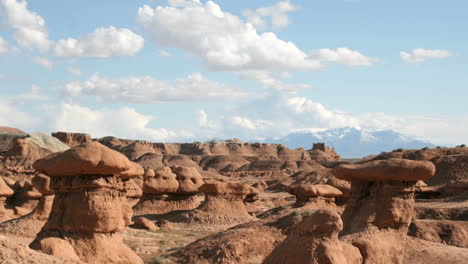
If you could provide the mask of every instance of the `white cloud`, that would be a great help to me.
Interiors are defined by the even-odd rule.
[[[4,98],[0,98],[0,123],[3,126],[7,126],[21,128],[33,127],[39,123],[39,118],[18,110],[16,104],[12,104],[12,101],[8,100]]]
[[[254,80],[260,83],[264,88],[269,89],[276,91],[282,91],[294,93],[301,90],[311,89],[313,87],[308,84],[297,84],[285,83],[277,78],[273,77],[272,73],[265,71],[241,71],[236,73],[241,79]],[[280,78],[287,78],[291,77],[289,73],[282,72],[278,74]]]
[[[52,69],[54,64],[53,63],[52,61],[44,57],[33,57],[33,62],[41,66],[50,70]]]
[[[271,20],[272,27],[276,29],[286,28],[291,23],[287,13],[297,10],[297,7],[291,4],[290,1],[281,1],[271,6],[259,8],[254,11],[250,10],[244,10],[243,15],[247,17],[247,21],[253,25],[260,30],[264,30],[268,28],[267,22],[265,21],[264,17],[269,17]]]
[[[245,22],[236,16],[221,10],[220,6],[210,0],[204,4],[197,1],[172,1],[172,6],[159,6],[155,8],[145,5],[138,10],[137,21],[150,35],[153,40],[159,45],[175,47],[190,52],[199,56],[209,68],[216,70],[238,71],[247,70],[257,70],[280,71],[318,69],[322,67],[319,61],[309,58],[308,55],[291,42],[281,40],[272,32],[258,34],[253,25]]]
[[[48,38],[48,34],[45,25],[44,19],[34,12],[28,10],[27,2],[24,0],[16,1],[18,0],[0,0],[0,13],[4,18],[5,25],[14,30],[14,34],[13,37],[19,45],[29,48],[36,48],[42,51],[47,51],[51,43]]]
[[[416,63],[423,62],[429,59],[440,59],[447,58],[454,55],[454,54],[449,51],[445,50],[433,50],[417,48],[418,49],[413,49],[410,53],[402,51],[400,52],[400,56],[405,62],[410,63]]]
[[[67,71],[72,74],[76,76],[80,76],[82,74],[80,69],[76,67],[72,66],[71,66],[67,68]]]
[[[168,52],[164,50],[159,50],[158,53],[160,56],[167,57],[171,57],[171,53]]]
[[[371,58],[364,55],[359,52],[345,47],[342,47],[335,50],[329,49],[321,49],[311,52],[310,56],[318,60],[323,61],[334,62],[345,65],[350,66],[369,66],[379,61],[379,59],[375,58]]]
[[[61,57],[81,57],[104,58],[108,58],[114,56],[133,56],[144,47],[144,38],[125,28],[116,28],[111,26],[107,28],[98,28],[93,32],[78,39],[71,38],[59,40],[56,44],[54,50],[54,55]]]
[[[51,127],[50,130],[55,131],[68,131],[89,133],[94,137],[112,136],[135,139],[143,139],[155,141],[167,141],[176,138],[183,138],[192,136],[191,134],[180,130],[177,132],[163,128],[157,129],[149,127],[151,121],[154,117],[142,114],[138,112],[133,108],[125,107],[117,109],[101,109],[95,110],[82,106],[74,104],[64,104],[66,103],[48,109]]]
[[[208,116],[205,110],[202,109],[197,111],[197,116],[198,126],[201,128],[213,129],[217,127],[216,126],[215,123],[209,120],[208,117]]]
[[[273,124],[272,122],[265,120],[252,120],[245,117],[235,116],[233,117],[232,118],[232,123],[237,126],[250,130],[254,130],[263,129],[272,126]]]
[[[149,76],[141,77],[112,78],[102,77],[98,74],[94,74],[89,80],[83,82],[77,81],[67,83],[61,90],[62,95],[66,97],[81,96],[94,96],[100,101],[118,101],[134,103],[151,103],[170,102],[193,101],[208,101],[231,100],[247,98],[255,95],[245,91],[210,80],[199,73],[193,73],[184,78],[177,79],[173,82],[161,81]]]

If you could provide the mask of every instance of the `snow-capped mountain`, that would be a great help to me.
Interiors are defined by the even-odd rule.
[[[346,158],[357,158],[366,156],[372,154],[377,154],[383,151],[391,151],[398,148],[415,149],[426,147],[435,147],[432,143],[415,139],[398,133],[392,130],[374,131],[373,132],[361,129],[346,127],[345,128],[333,129],[314,132],[297,132],[289,134],[286,137],[266,139],[262,142],[271,143],[276,143],[283,144],[290,148],[295,148],[302,147],[306,149],[312,148],[312,143],[323,142],[330,147],[334,147],[338,154]]]

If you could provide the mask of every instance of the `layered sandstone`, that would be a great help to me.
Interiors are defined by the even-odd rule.
[[[296,201],[294,205],[296,207],[310,206],[314,207],[318,207],[335,206],[335,198],[343,196],[343,193],[338,189],[330,185],[324,184],[319,184],[315,185],[309,184],[298,184],[290,187],[289,193],[296,196]]]
[[[320,209],[311,215],[304,218],[304,220],[293,227],[286,239],[277,246],[265,260],[263,264],[277,264],[300,263],[320,264],[324,263],[335,264],[362,264],[362,257],[358,249],[352,245],[341,242],[338,238],[338,234],[343,228],[343,223],[338,213],[331,209]]]
[[[32,212],[23,216],[0,224],[0,232],[2,233],[9,234],[26,237],[35,237],[42,227],[46,222],[49,216],[51,211],[54,198],[54,193],[50,186],[50,179],[47,175],[39,174],[32,179],[32,183],[34,187],[39,193],[40,199],[36,206]]]
[[[198,195],[198,189],[204,183],[203,178],[197,170],[191,167],[178,166],[172,167],[163,167],[155,170],[151,169],[146,170],[143,186],[143,195],[138,203],[134,208],[135,214],[141,215],[144,214],[162,214],[177,210],[190,210],[195,208],[199,205],[203,198]]]
[[[350,181],[352,185],[351,197],[348,199],[347,206],[342,216],[344,222],[343,239],[350,242],[361,250],[365,263],[402,263],[405,247],[406,235],[413,215],[415,183],[420,180],[424,180],[433,176],[435,172],[435,167],[431,162],[423,161],[416,161],[390,158],[390,159],[372,161],[360,164],[343,164],[331,170],[338,179]]]
[[[124,155],[110,149],[96,142],[88,142],[61,153],[53,154],[34,163],[34,167],[38,172],[43,173],[51,177],[50,187],[55,194],[52,210],[46,223],[30,247],[52,255],[81,260],[88,263],[142,263],[141,259],[129,248],[122,241],[121,232],[125,226],[131,223],[132,211],[126,197],[123,180],[142,175],[144,170],[137,164],[130,162]]]
[[[229,225],[243,223],[256,219],[249,214],[245,204],[246,200],[253,196],[258,195],[259,190],[254,188],[249,185],[238,182],[209,182],[202,185],[199,189],[200,192],[205,194],[205,199],[202,204],[195,209],[188,212],[189,213],[182,214],[183,222],[205,224],[212,224]]]

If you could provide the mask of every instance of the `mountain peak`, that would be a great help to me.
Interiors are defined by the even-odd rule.
[[[392,130],[372,131],[355,127],[344,127],[324,130],[305,130],[297,131],[280,138],[266,139],[262,142],[283,144],[290,148],[295,148],[302,147],[306,149],[310,149],[313,143],[322,142],[335,149],[342,156],[348,158],[357,158],[366,156],[372,154],[377,154],[384,151],[391,151],[398,148],[410,148],[414,149],[426,147],[435,147],[432,143],[415,139]]]

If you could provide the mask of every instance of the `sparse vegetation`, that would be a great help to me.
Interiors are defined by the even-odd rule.
[[[459,148],[464,148],[467,146],[464,144],[462,144],[455,147]]]
[[[163,264],[164,262],[164,260],[160,257],[156,257],[152,260],[152,264]]]
[[[401,148],[399,148],[392,151],[393,152],[403,152],[403,149]]]
[[[429,148],[430,147],[426,147],[422,148],[422,150],[428,150]]]

